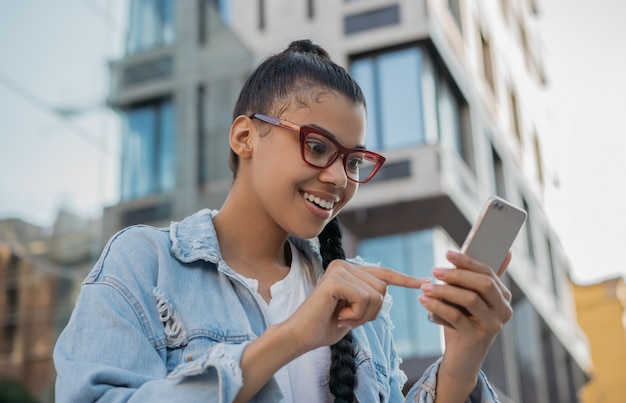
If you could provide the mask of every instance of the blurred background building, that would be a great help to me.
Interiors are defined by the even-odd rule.
[[[607,403],[616,403],[626,401],[626,373],[623,369],[623,364],[626,360],[626,286],[622,277],[616,277],[593,284],[573,286],[579,323],[589,340],[594,368],[593,376],[591,380],[582,391],[580,401],[584,403],[602,402]]]
[[[1,275],[7,279],[2,307],[2,377],[18,367],[23,381],[36,396],[47,396],[54,374],[39,377],[43,386],[30,385],[27,355],[44,357],[47,370],[51,369],[50,354],[55,338],[67,319],[81,281],[108,237],[125,226],[140,223],[164,226],[204,207],[219,208],[230,187],[228,135],[232,110],[241,85],[260,60],[285,48],[294,39],[309,38],[323,46],[361,84],[368,102],[367,147],[385,154],[388,161],[373,182],[364,185],[340,218],[345,229],[349,252],[417,276],[430,276],[431,267],[445,263],[442,258],[447,248],[458,248],[487,197],[495,193],[527,209],[530,216],[513,248],[514,260],[503,278],[513,293],[514,317],[497,339],[483,367],[504,402],[574,402],[593,373],[589,344],[577,323],[575,302],[570,283],[570,263],[544,209],[544,193],[552,168],[544,157],[549,124],[545,106],[546,74],[538,27],[539,0],[464,1],[456,0],[274,0],[201,0],[176,2],[172,0],[130,0],[125,56],[111,62],[111,91],[107,103],[119,113],[123,121],[120,202],[105,209],[102,223],[75,223],[71,217],[59,217],[59,226],[52,233],[16,238],[2,253]],[[396,343],[411,384],[444,350],[442,329],[427,322],[426,313],[409,291],[392,288]],[[22,295],[51,295],[37,307],[41,318],[55,317],[44,326],[53,333],[30,331],[47,340],[38,351],[33,340],[26,355],[18,330],[18,317],[27,317],[28,304]],[[11,286],[25,281],[38,286]]]
[[[54,343],[70,316],[80,283],[93,264],[95,247],[100,248],[98,223],[84,219],[66,211],[61,211],[52,229],[44,229],[16,219],[0,220],[0,320],[0,402],[28,402],[19,392],[19,384],[34,398],[44,402],[53,402],[55,374],[52,358]]]

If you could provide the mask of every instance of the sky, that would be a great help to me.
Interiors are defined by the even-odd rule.
[[[541,8],[542,31],[548,71],[550,112],[555,130],[551,137],[551,152],[546,156],[555,167],[559,186],[552,200],[546,204],[571,261],[574,280],[582,284],[626,274],[626,254],[622,253],[626,244],[626,180],[626,103],[623,98],[626,93],[626,48],[623,43],[626,33],[626,2],[619,0],[545,0],[540,2]]]
[[[45,227],[51,226],[61,207],[91,218],[97,217],[105,206],[117,201],[119,168],[119,120],[115,114],[103,107],[109,86],[108,61],[120,56],[123,48],[125,0],[21,0],[3,2],[0,14],[0,173],[0,218],[20,218],[33,224]]]
[[[109,87],[108,62],[122,56],[127,0],[21,0],[3,2],[0,17],[0,176],[0,218],[18,218],[43,227],[51,227],[61,207],[88,217],[99,217],[103,207],[118,202],[120,120],[103,106]],[[551,189],[544,203],[571,262],[573,280],[579,283],[589,283],[620,275],[626,276],[626,254],[620,252],[626,244],[625,176],[626,172],[626,104],[623,100],[626,89],[626,51],[622,42],[626,35],[626,2],[619,0],[538,0],[540,10],[539,17],[548,81],[549,112],[555,132],[546,134],[549,147],[544,157],[551,168]]]

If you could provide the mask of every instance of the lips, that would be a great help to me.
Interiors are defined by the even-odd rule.
[[[330,210],[334,207],[335,203],[334,201],[326,200],[323,199],[317,196],[305,192],[302,194],[305,199],[321,208],[326,210]]]

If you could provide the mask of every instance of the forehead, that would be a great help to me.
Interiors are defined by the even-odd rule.
[[[328,103],[338,103],[350,107],[356,107],[360,106],[365,109],[364,105],[357,102],[352,101],[347,97],[341,93],[319,86],[305,84],[297,90],[285,97],[276,99],[270,110],[277,116],[286,113],[296,113],[304,109],[310,109]]]

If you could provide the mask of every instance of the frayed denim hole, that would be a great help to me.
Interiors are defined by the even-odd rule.
[[[182,323],[182,321],[170,302],[167,298],[164,291],[156,287],[153,291],[153,295],[156,300],[156,305],[160,321],[164,324],[164,329],[168,348],[177,348],[185,345],[188,343],[187,334]]]

